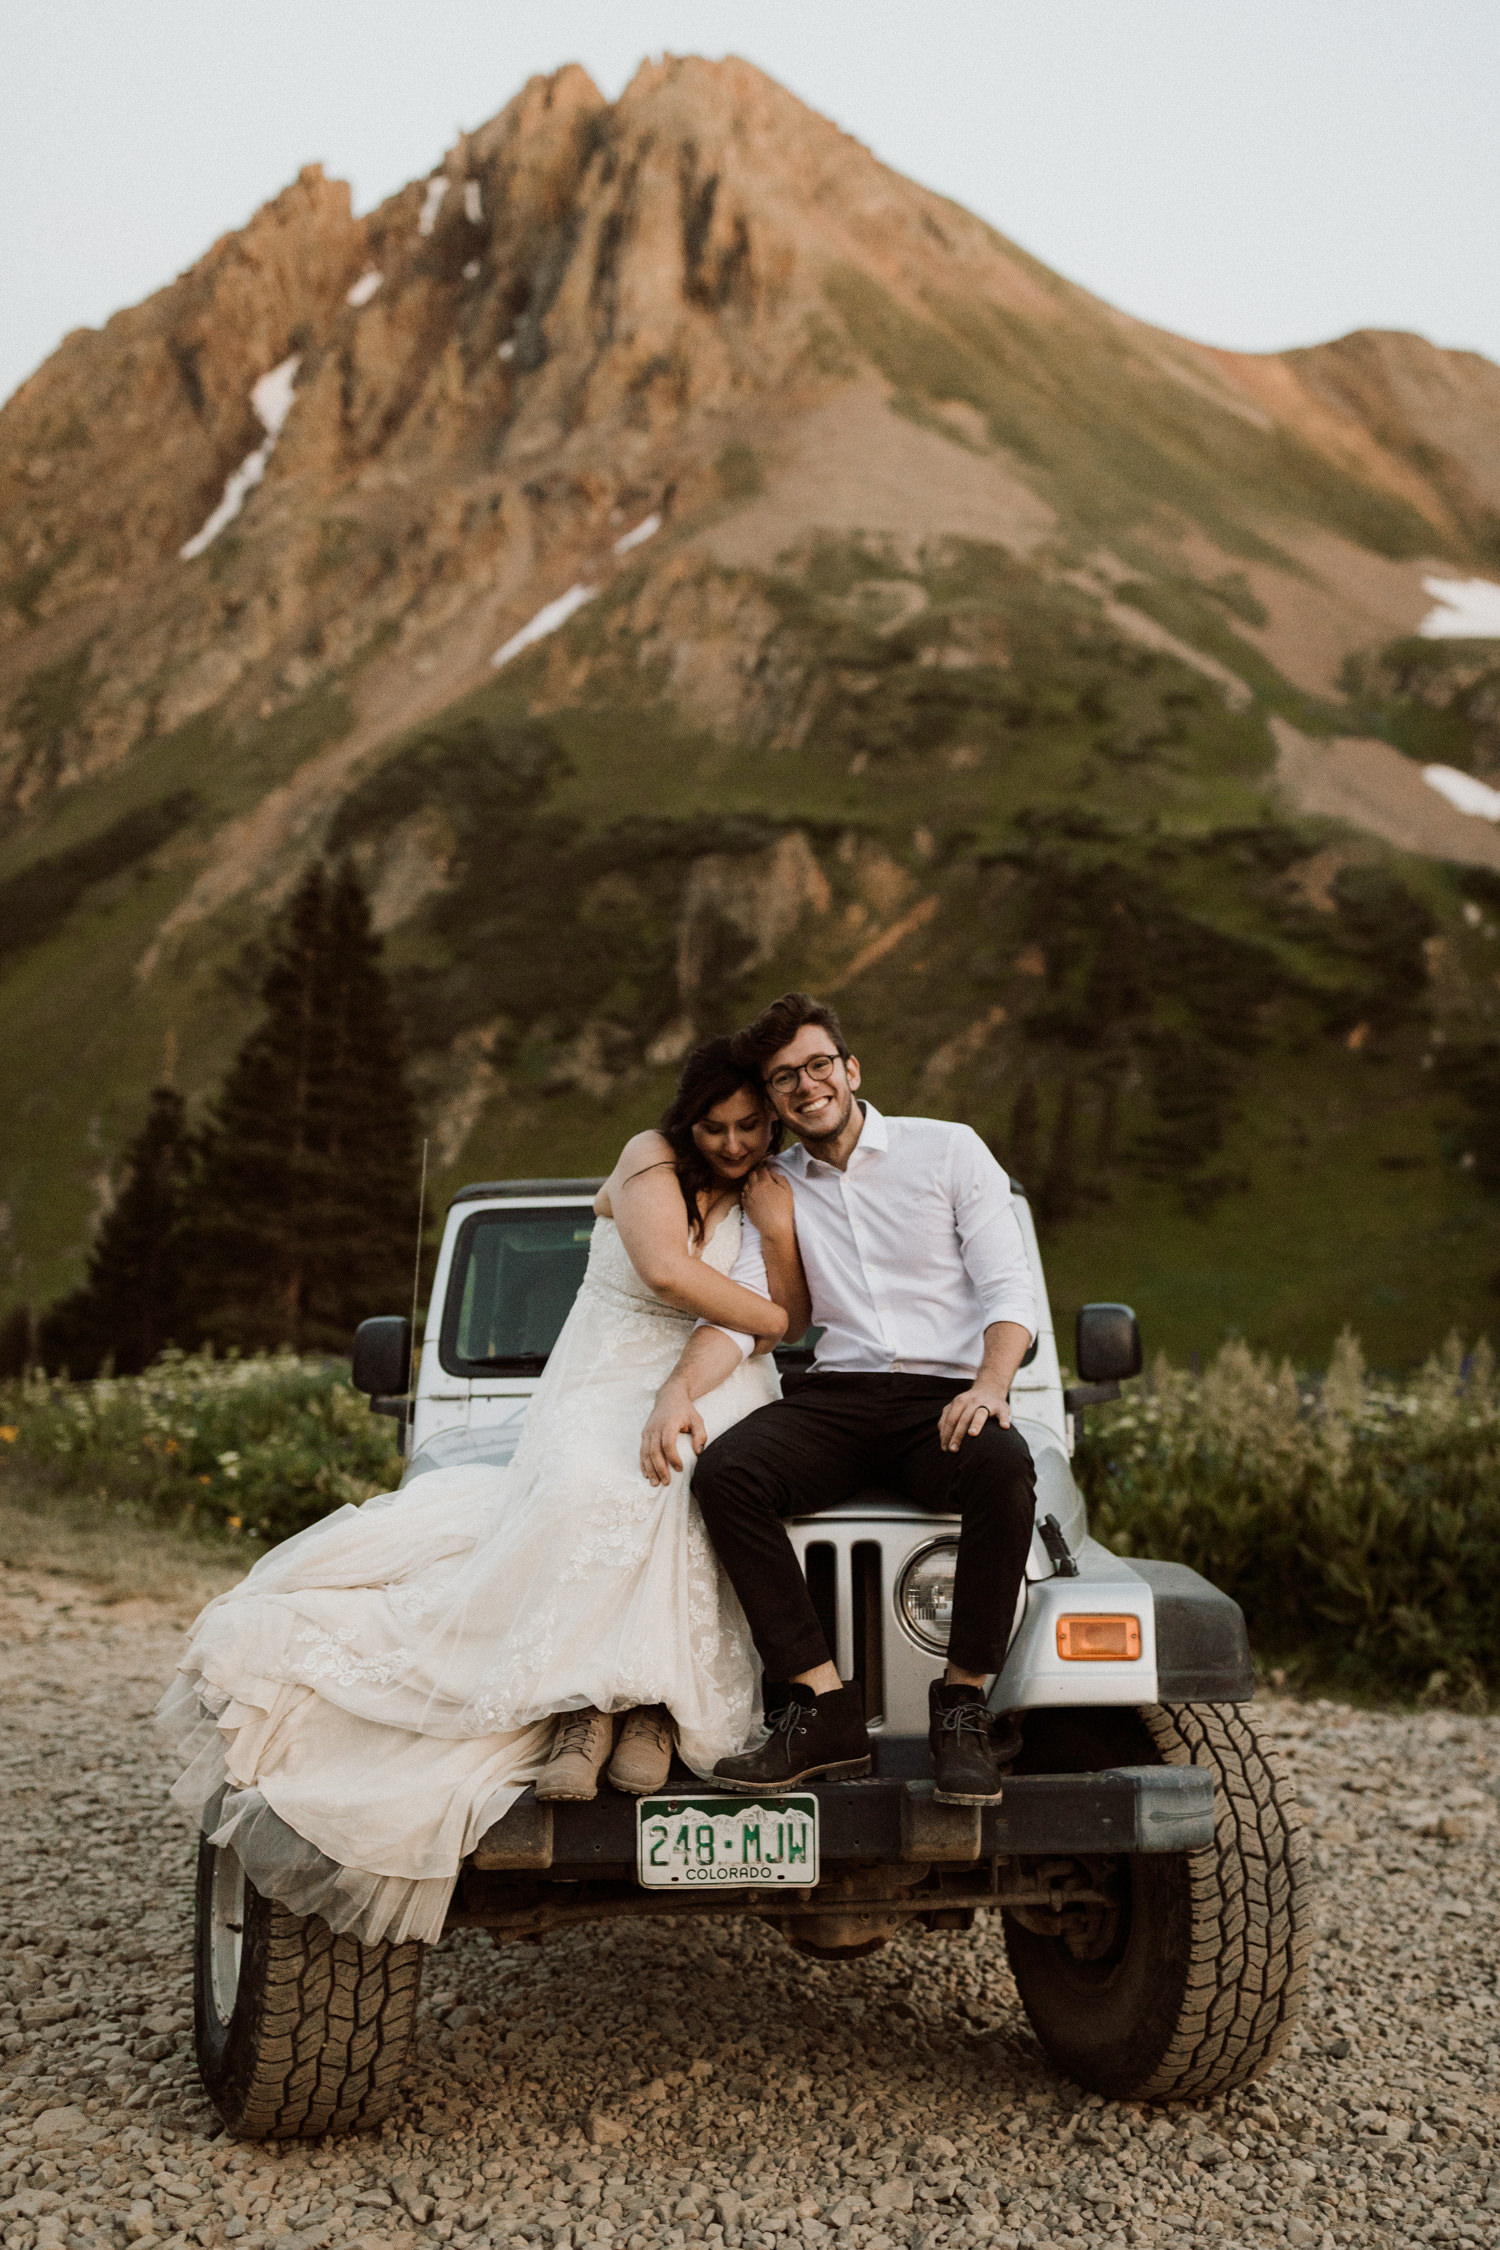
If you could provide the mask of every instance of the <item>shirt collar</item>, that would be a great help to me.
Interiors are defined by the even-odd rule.
[[[859,1140],[850,1158],[851,1165],[865,1150],[883,1154],[889,1147],[888,1122],[871,1102],[857,1096],[864,1120]],[[809,1164],[821,1162],[799,1141],[794,1141],[790,1148],[780,1153],[774,1161],[781,1166],[792,1176],[807,1178]],[[836,1168],[822,1164],[823,1171],[830,1171]]]
[[[861,1100],[860,1106],[864,1113],[865,1122],[854,1155],[866,1150],[885,1152],[889,1146],[889,1135],[887,1119],[868,1100]]]

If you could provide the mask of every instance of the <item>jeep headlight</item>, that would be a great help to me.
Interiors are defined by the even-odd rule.
[[[921,1548],[904,1566],[897,1585],[897,1609],[903,1623],[919,1646],[941,1655],[947,1650],[951,1626],[958,1542],[945,1539]]]

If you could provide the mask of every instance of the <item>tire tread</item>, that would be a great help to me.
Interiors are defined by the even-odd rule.
[[[1141,1715],[1163,1764],[1198,1764],[1214,1769],[1221,1809],[1214,1845],[1188,1857],[1192,1962],[1210,1967],[1217,1991],[1205,2014],[1198,1983],[1196,2004],[1185,2005],[1166,2048],[1135,2092],[1143,2100],[1207,2095],[1243,2085],[1263,2073],[1285,2049],[1300,2010],[1311,1938],[1307,1843],[1289,1776],[1235,1705],[1148,1706]]]
[[[1215,1778],[1213,1843],[1169,1863],[1134,1862],[1131,1894],[1135,1910],[1147,1916],[1137,1934],[1158,1953],[1130,1952],[1114,2015],[1104,1989],[1092,2008],[1079,1984],[1048,1966],[1063,1940],[1042,1941],[1007,1921],[1007,1942],[1021,1995],[1041,2044],[1069,2075],[1110,2099],[1140,2101],[1201,2098],[1245,2085],[1271,2066],[1287,2047],[1306,1992],[1313,1935],[1310,1853],[1291,1782],[1274,1750],[1261,1739],[1254,1714],[1237,1705],[1202,1704],[1140,1706],[1132,1716],[1129,1750],[1120,1729],[1061,1736],[1061,1754],[1068,1762],[1107,1748],[1099,1762],[1149,1762],[1206,1768]],[[1153,1958],[1149,1980],[1139,1964]],[[1065,1770],[1097,1770],[1070,1762]]]
[[[200,1992],[199,2068],[206,2090],[229,2131],[245,2139],[309,2138],[377,2125],[396,2102],[415,2023],[424,1948],[415,1941],[388,1940],[370,1944],[334,1931],[317,1917],[303,1917],[247,1889],[243,1978],[227,2040],[209,2043],[203,2033],[204,1998]],[[206,1911],[207,1887],[200,1864],[200,1914]],[[249,1943],[252,1916],[257,1924],[256,1944]],[[200,1937],[200,1985],[206,1975]]]

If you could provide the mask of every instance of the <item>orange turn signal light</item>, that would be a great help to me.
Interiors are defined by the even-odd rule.
[[[1080,1661],[1137,1660],[1141,1653],[1140,1619],[1134,1614],[1119,1615],[1063,1615],[1057,1621],[1056,1638],[1059,1657],[1065,1660]]]

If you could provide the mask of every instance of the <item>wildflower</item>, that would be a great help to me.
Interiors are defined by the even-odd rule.
[[[197,1480],[203,1485],[207,1485],[211,1483],[211,1477],[207,1474],[201,1474]]]
[[[15,1443],[20,1434],[18,1425],[0,1425],[0,1439],[9,1444]]]
[[[227,1527],[231,1532],[238,1532],[242,1527],[242,1518],[238,1515],[232,1515],[225,1519]]]

